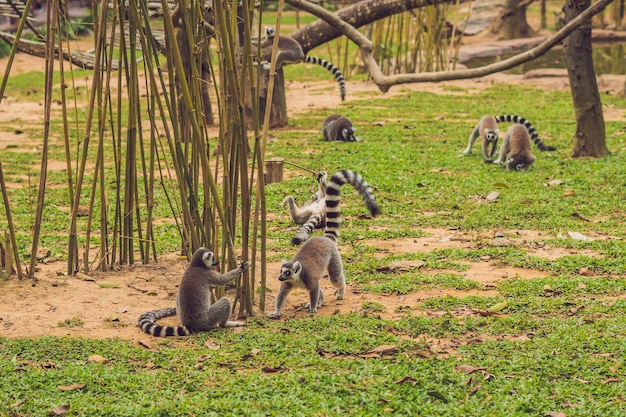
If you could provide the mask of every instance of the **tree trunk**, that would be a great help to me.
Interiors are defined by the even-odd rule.
[[[282,127],[287,126],[288,122],[287,111],[287,107],[284,83],[284,73],[282,67],[275,72],[272,102],[270,110],[270,115],[269,128]],[[261,69],[259,91],[259,114],[262,121],[265,113],[268,93],[269,73],[268,70]],[[247,129],[254,129],[251,90],[246,91],[244,113]]]
[[[506,6],[502,14],[490,27],[490,31],[495,34],[501,34],[501,39],[507,40],[530,37],[534,35],[534,32],[527,22],[526,17],[526,10],[528,6],[532,1],[524,0],[506,0]]]
[[[605,129],[601,102],[595,72],[593,67],[591,33],[591,20],[590,18],[564,40],[564,53],[567,68],[576,120],[576,129],[574,140],[572,156],[577,157],[585,156],[598,157],[607,156],[609,152],[606,146]],[[591,5],[591,0],[566,0],[564,7],[566,24],[580,14]]]

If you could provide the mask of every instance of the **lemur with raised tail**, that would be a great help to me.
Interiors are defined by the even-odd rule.
[[[370,188],[360,175],[350,170],[344,170],[336,173],[327,184],[325,201],[326,217],[326,225],[324,235],[309,238],[290,261],[283,261],[279,278],[280,282],[280,287],[276,297],[274,312],[267,314],[271,318],[278,318],[282,315],[282,311],[288,295],[293,288],[305,288],[309,293],[308,313],[314,314],[322,306],[324,295],[319,282],[327,271],[332,284],[336,289],[335,293],[337,301],[343,299],[346,285],[341,256],[337,247],[337,243],[341,221],[340,202],[341,187],[347,183],[365,185],[365,190],[370,190],[366,202],[369,212],[373,217],[381,213],[380,209],[376,203]]]
[[[344,102],[346,94],[346,87],[345,80],[340,70],[331,63],[321,58],[305,55],[301,45],[294,39],[286,35],[279,35],[278,46],[278,50],[276,56],[276,70],[287,64],[293,64],[303,62],[319,65],[331,72],[339,86],[341,99]],[[269,70],[271,66],[270,62],[275,34],[275,28],[268,25],[265,29],[265,35],[262,41],[254,46],[260,48],[261,64],[265,70]]]
[[[472,147],[477,138],[481,136],[482,142],[482,149],[485,162],[491,163],[496,149],[499,134],[498,123],[503,122],[519,123],[525,126],[532,140],[541,151],[555,151],[555,147],[546,145],[540,138],[532,124],[526,119],[520,116],[514,115],[502,115],[498,116],[483,116],[472,132],[469,138],[468,145],[463,152],[466,156],[472,153]],[[488,149],[491,144],[491,150]]]
[[[502,122],[517,123],[521,124],[525,126],[533,142],[538,149],[542,151],[555,151],[556,147],[547,145],[541,140],[534,127],[528,120],[523,117],[515,115],[502,115],[494,117],[498,123]]]
[[[301,225],[296,234],[292,239],[292,244],[298,245],[306,241],[314,229],[326,227],[326,202],[327,174],[322,171],[317,175],[318,186],[318,190],[302,207],[298,207],[295,202],[292,196],[286,196],[281,205],[283,207],[289,203],[290,213],[292,218],[295,223]],[[356,175],[348,177],[348,183],[354,187],[359,193],[363,199],[369,211],[375,202],[372,189],[360,175]]]
[[[244,322],[229,320],[232,312],[232,304],[229,298],[224,297],[213,303],[211,290],[213,285],[224,285],[241,276],[243,272],[249,268],[249,262],[242,263],[239,267],[224,274],[219,273],[216,269],[219,264],[214,254],[206,248],[199,248],[193,255],[189,264],[184,273],[179,286],[176,303],[176,308],[169,308],[151,311],[140,316],[138,323],[139,327],[146,333],[159,337],[176,336],[185,336],[202,331],[207,331],[219,327],[229,327],[244,326]],[[183,325],[175,327],[158,325],[156,321],[160,318],[177,315]]]
[[[297,206],[292,196],[286,196],[280,206],[284,208],[288,204],[292,220],[297,224],[301,226],[292,239],[291,244],[298,245],[307,240],[313,229],[325,227],[325,203],[327,180],[327,173],[321,170],[317,175],[318,191],[314,194],[300,207]]]
[[[537,159],[531,152],[531,137],[527,128],[521,124],[513,124],[507,131],[500,149],[499,158],[493,163],[504,165],[507,169],[512,170],[521,171],[526,169]]]

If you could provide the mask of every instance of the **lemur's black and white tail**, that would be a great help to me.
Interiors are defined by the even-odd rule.
[[[146,333],[158,337],[181,336],[187,336],[195,332],[185,326],[179,326],[175,327],[169,326],[164,326],[156,324],[156,320],[167,317],[176,315],[176,308],[167,308],[158,310],[151,311],[140,316],[138,326]]]
[[[332,73],[335,79],[339,85],[341,100],[344,101],[346,94],[346,87],[345,80],[342,74],[338,68],[331,63],[323,59],[316,57],[307,55],[305,58],[306,63],[316,64],[321,66]]]
[[[296,235],[292,239],[292,245],[299,245],[307,240],[312,232],[315,228],[322,227],[325,220],[325,217],[323,213],[316,213],[311,215],[307,221],[297,230]]]
[[[503,122],[507,122],[518,123],[524,125],[527,129],[530,136],[535,145],[542,151],[555,151],[556,147],[551,146],[547,145],[541,140],[534,127],[530,122],[523,117],[515,115],[499,115],[501,116],[496,116],[496,120],[498,123]]]
[[[341,223],[340,196],[342,187],[347,183],[353,186],[359,193],[363,199],[369,212],[374,217],[382,212],[375,201],[375,197],[371,188],[361,175],[350,170],[342,170],[333,175],[326,187],[326,224],[324,236],[336,242],[339,236],[339,228]]]

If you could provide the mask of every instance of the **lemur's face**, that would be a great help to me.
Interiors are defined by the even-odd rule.
[[[498,130],[487,130],[489,129],[485,130],[485,138],[488,142],[492,142],[497,140],[498,138]]]

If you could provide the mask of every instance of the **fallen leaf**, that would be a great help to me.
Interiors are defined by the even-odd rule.
[[[548,186],[557,186],[563,184],[563,181],[561,180],[552,180],[547,183]]]
[[[142,339],[138,341],[138,344],[143,347],[148,349],[152,349],[152,347],[149,341],[145,339]]]
[[[573,240],[588,241],[592,241],[594,240],[578,232],[567,231],[569,232],[567,232],[569,236],[569,237],[573,239]]]
[[[10,405],[11,408],[14,408],[19,406],[25,402],[25,400],[19,400],[11,404]]]
[[[589,222],[591,222],[591,220],[578,213],[574,213],[573,212],[572,217],[577,218],[584,221]]]
[[[211,358],[213,356],[209,354],[202,354],[198,359],[199,362],[203,362]]]
[[[501,311],[508,306],[508,302],[509,301],[505,300],[504,301],[496,304],[492,306],[487,309],[488,312],[497,312]]]
[[[584,380],[584,379],[577,377],[572,378],[576,381],[577,381],[583,384],[588,384],[591,382],[587,380]]]
[[[282,366],[285,364],[282,364],[275,367],[263,367],[262,370],[264,373],[268,373],[268,374],[272,373],[276,373],[282,371],[283,371],[286,369]]]
[[[394,354],[397,350],[397,349],[396,345],[381,345],[367,352],[367,353],[371,353],[383,355],[389,355]]]
[[[70,405],[61,405],[63,406],[59,406],[51,410],[52,413],[56,415],[63,415],[67,413],[70,409]]]
[[[482,371],[487,369],[484,367],[477,367],[469,365],[459,365],[455,367],[456,370],[464,372],[468,374],[470,374],[477,371]]]
[[[506,183],[500,182],[498,182],[492,185],[494,186],[492,187],[496,188],[505,189],[509,189],[509,187]]]
[[[572,190],[566,190],[563,194],[564,197],[575,197],[576,195],[576,193]]]
[[[584,306],[579,306],[581,307],[576,306],[571,308],[568,311],[568,315],[571,316],[576,315],[580,310],[584,308]]]
[[[544,416],[549,417],[567,417],[565,413],[563,412],[546,412],[544,415]]]
[[[499,196],[499,192],[494,191],[494,192],[489,193],[485,198],[486,201],[490,202],[494,202]]]
[[[95,282],[95,280],[94,278],[90,276],[80,272],[76,272],[75,277],[81,280],[86,281]]]
[[[418,381],[411,377],[409,377],[407,376],[398,381],[395,382],[395,384],[399,385],[407,383],[414,385],[418,385]]]
[[[427,394],[428,395],[432,397],[440,400],[445,403],[448,403],[448,401],[446,397],[442,394],[440,392],[434,391],[428,391]]]
[[[58,389],[62,391],[71,391],[81,389],[85,387],[85,384],[73,384],[71,385],[61,385],[57,386]]]
[[[621,382],[622,381],[617,378],[609,378],[607,379],[602,381],[601,383],[604,385],[611,383]]]
[[[591,269],[584,267],[579,269],[579,275],[585,276],[588,277],[593,276],[596,274]]]
[[[97,354],[96,354],[88,357],[88,362],[103,363],[107,362],[107,358]]]
[[[205,346],[210,349],[213,350],[219,350],[221,346],[209,340],[208,339],[205,343]]]

